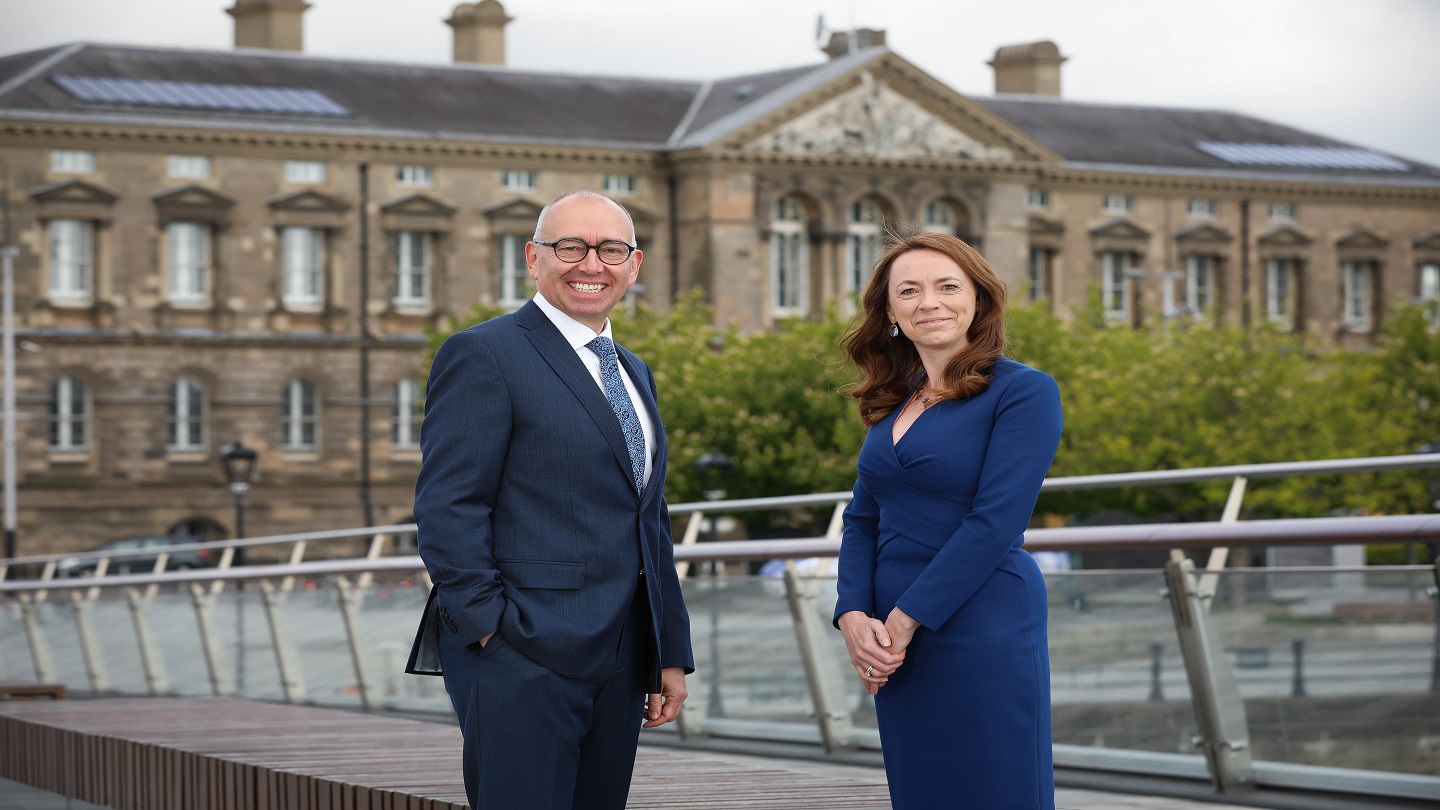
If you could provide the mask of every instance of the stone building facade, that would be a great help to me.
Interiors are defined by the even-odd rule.
[[[1368,346],[1390,302],[1440,296],[1440,170],[1249,117],[1210,111],[1075,104],[1059,98],[1061,54],[1051,42],[1001,48],[993,60],[1000,95],[964,97],[886,48],[882,31],[834,39],[819,65],[706,82],[528,74],[503,68],[505,11],[495,0],[460,4],[453,17],[457,64],[428,67],[312,58],[298,53],[304,4],[291,0],[237,0],[234,52],[78,45],[0,57],[0,143],[16,260],[21,554],[83,547],[113,536],[178,532],[229,537],[234,514],[216,454],[235,438],[260,451],[260,474],[246,502],[250,535],[408,521],[418,458],[417,418],[426,330],[464,315],[476,300],[513,308],[530,296],[522,254],[541,204],[563,191],[588,187],[612,194],[632,211],[645,258],[635,297],[661,310],[690,288],[705,289],[721,322],[751,330],[853,304],[889,222],[951,231],[979,246],[1019,298],[1071,314],[1095,297],[1117,325],[1175,318],[1266,324],[1347,346]]]

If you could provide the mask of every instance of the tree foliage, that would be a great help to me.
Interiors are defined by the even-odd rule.
[[[1419,307],[1396,309],[1373,352],[1339,351],[1299,336],[1258,329],[1185,322],[1142,329],[1106,327],[1097,306],[1066,322],[1039,307],[1014,307],[1009,315],[1010,357],[1048,372],[1058,381],[1065,410],[1065,432],[1051,475],[1060,476],[1409,453],[1427,441],[1440,440],[1440,336]],[[843,361],[839,341],[849,323],[832,312],[819,321],[789,320],[770,331],[748,334],[713,327],[713,312],[698,295],[682,299],[663,315],[642,306],[630,311],[619,307],[611,318],[616,339],[648,362],[656,375],[669,442],[668,498],[673,502],[699,500],[703,492],[693,462],[713,448],[737,462],[726,496],[740,498],[845,490],[853,484],[855,460],[865,433],[854,404],[841,390],[855,375]],[[1389,473],[1252,481],[1245,501],[1248,514],[1259,516],[1316,516],[1340,510],[1385,513],[1427,511],[1423,473]],[[1041,510],[1068,515],[1120,508],[1146,518],[1217,519],[1224,503],[1229,481],[1200,484],[1046,494]],[[500,313],[478,306],[467,319],[433,335],[433,348],[451,331]]]

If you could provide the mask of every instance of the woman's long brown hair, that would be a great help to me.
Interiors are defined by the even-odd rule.
[[[955,261],[976,287],[976,312],[968,333],[968,345],[948,360],[936,394],[939,399],[962,398],[976,395],[988,387],[992,365],[1003,356],[1006,343],[1004,328],[1006,286],[984,258],[966,243],[951,235],[927,232],[908,235],[892,232],[887,235],[888,248],[881,255],[862,298],[863,321],[842,339],[842,345],[861,376],[846,392],[859,401],[860,416],[867,426],[873,426],[901,404],[909,395],[924,366],[913,343],[903,332],[894,338],[889,335],[890,322],[886,314],[892,266],[900,256],[916,250],[936,251]]]

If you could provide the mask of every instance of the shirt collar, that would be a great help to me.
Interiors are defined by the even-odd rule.
[[[537,291],[533,300],[557,328],[573,349],[585,348],[597,335],[592,328],[573,319],[546,300],[541,293]],[[608,317],[599,335],[613,339],[611,325]]]

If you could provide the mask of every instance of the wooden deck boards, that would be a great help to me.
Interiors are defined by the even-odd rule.
[[[147,698],[74,701],[16,701],[0,704],[0,777],[117,810],[463,810],[459,729],[439,724],[326,709],[269,704],[234,698]],[[641,747],[628,807],[691,810],[784,808],[846,810],[882,810],[891,807],[883,782],[747,766],[742,771],[721,760]]]

